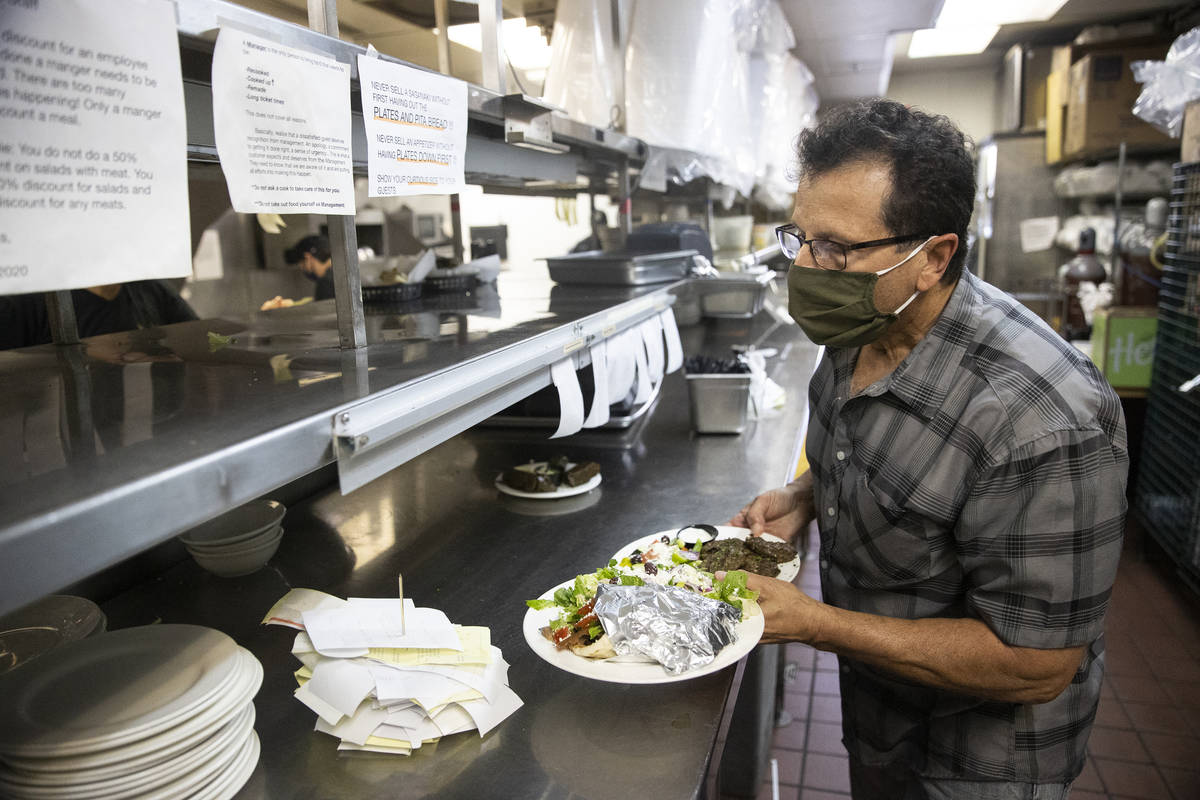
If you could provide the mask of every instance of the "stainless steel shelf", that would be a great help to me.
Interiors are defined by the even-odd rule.
[[[0,352],[0,513],[0,615],[142,551],[236,505],[277,488],[334,461],[336,420],[344,413],[366,421],[387,445],[360,455],[377,475],[470,427],[494,408],[549,384],[549,365],[672,304],[674,286],[577,290],[552,285],[547,278],[504,273],[499,294],[461,298],[460,308],[400,314],[368,307],[368,346],[356,351],[340,351],[332,300],[258,315],[249,323],[209,320],[94,338],[77,347],[47,346]],[[231,338],[226,346],[209,334]]]
[[[554,181],[564,186],[574,182],[577,175],[625,168],[625,162],[640,163],[647,155],[647,146],[640,140],[614,131],[602,130],[557,114],[550,119],[555,141],[571,149],[563,154],[547,153],[504,143],[503,96],[482,87],[470,85],[468,91],[468,115],[473,124],[468,140],[466,168],[469,182],[487,185]],[[177,0],[181,45],[184,53],[185,95],[188,112],[188,149],[190,160],[217,161],[212,123],[211,91],[207,69],[217,32],[222,25],[238,27],[286,45],[327,55],[351,66],[352,105],[357,105],[357,56],[366,52],[363,47],[221,0]],[[356,173],[366,174],[366,142],[361,110],[352,111],[353,162]],[[424,67],[381,54],[380,59],[427,71]]]

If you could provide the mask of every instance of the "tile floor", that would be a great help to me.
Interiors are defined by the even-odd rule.
[[[1089,743],[1089,761],[1072,788],[1071,800],[1200,800],[1200,599],[1181,582],[1153,544],[1144,543],[1139,531],[1131,524],[1106,623],[1108,663],[1101,703]],[[836,658],[803,645],[788,644],[786,659],[796,664],[795,679],[785,685],[785,709],[793,718],[789,725],[776,729],[771,755],[777,762],[780,800],[846,800],[849,796],[848,759],[841,740]],[[806,562],[798,581],[808,591],[819,597],[819,582],[814,562]],[[758,800],[773,797],[769,770]]]

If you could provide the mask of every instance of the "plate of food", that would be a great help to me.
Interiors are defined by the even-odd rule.
[[[594,462],[572,462],[563,455],[547,461],[533,461],[510,468],[496,478],[495,485],[500,492],[511,496],[529,499],[552,500],[575,496],[591,491],[601,483],[600,466]]]
[[[800,558],[797,550],[780,538],[769,534],[751,538],[749,529],[735,527],[694,524],[680,529],[663,531],[641,537],[617,551],[612,557],[618,564],[631,567],[640,574],[668,570],[680,564],[691,563],[698,569],[708,572],[743,570],[791,582],[800,571]]]
[[[690,568],[677,570],[669,581],[664,569],[660,580],[648,580],[612,559],[608,565],[589,575],[579,575],[548,590],[535,600],[526,601],[529,607],[523,622],[523,632],[528,644],[537,655],[557,668],[580,676],[608,682],[631,684],[651,684],[681,681],[713,673],[734,663],[754,648],[763,633],[764,621],[756,602],[757,594],[746,589],[746,574],[740,571],[730,572],[723,581],[715,581],[713,575]],[[728,603],[741,614],[734,628],[734,639],[718,651],[713,659],[704,665],[675,674],[668,672],[660,663],[638,655],[617,655],[602,624],[591,610],[600,584],[643,585],[652,582],[688,590],[709,599]]]

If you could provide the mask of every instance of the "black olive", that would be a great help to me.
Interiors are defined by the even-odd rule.
[[[643,562],[643,558],[642,554],[638,553],[633,553],[629,558],[631,564],[637,564]]]
[[[619,582],[618,578],[614,576],[608,582],[611,584],[618,584]]]
[[[649,575],[657,574],[658,570],[657,566],[652,562],[646,562],[644,567],[644,571]]]
[[[661,542],[665,544],[670,544],[671,540],[669,536],[665,535],[660,538]]]

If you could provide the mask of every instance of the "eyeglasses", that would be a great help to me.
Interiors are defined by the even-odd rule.
[[[926,238],[924,235],[907,235],[847,244],[825,239],[808,239],[795,224],[786,224],[775,229],[777,238],[783,252],[790,259],[794,261],[807,243],[816,266],[823,269],[840,271],[845,269],[847,264],[847,255],[849,251],[901,243]]]

